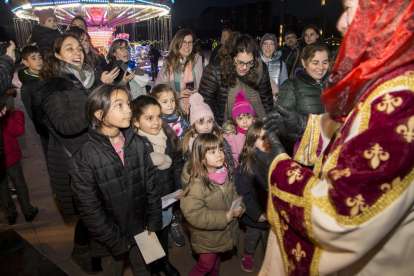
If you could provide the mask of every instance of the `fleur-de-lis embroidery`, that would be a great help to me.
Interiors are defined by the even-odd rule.
[[[306,252],[301,249],[301,246],[299,242],[298,242],[296,246],[296,248],[292,249],[292,253],[295,257],[298,262],[300,261],[302,257],[306,257]]]
[[[339,170],[334,170],[330,173],[332,173],[332,178],[334,181],[342,177],[347,177],[351,176],[351,173],[349,168],[345,168],[347,169]]]
[[[411,143],[414,139],[414,116],[412,116],[408,121],[407,127],[406,125],[399,125],[396,129],[397,133],[402,134],[405,140],[409,143]]]
[[[288,224],[289,222],[289,218],[284,210],[283,210],[280,212],[281,216],[285,219],[282,219],[280,220],[281,224],[281,230],[283,236],[285,232],[286,231],[288,230],[288,226],[285,222],[285,220]]]
[[[393,188],[400,184],[401,180],[401,178],[399,177],[395,178],[391,183],[392,184],[386,183],[382,184],[380,188],[381,188],[381,190],[385,192],[391,189],[392,188]]]
[[[395,107],[399,107],[402,103],[403,102],[401,97],[393,97],[392,95],[388,94],[386,94],[382,99],[381,103],[378,103],[377,106],[377,110],[384,112],[384,111],[388,114],[392,113],[395,109]]]
[[[367,211],[369,207],[365,202],[365,200],[360,193],[353,198],[351,197],[347,198],[346,202],[347,206],[352,207],[350,211],[350,215],[352,216],[356,216],[359,212],[361,209],[361,212]]]
[[[295,268],[296,268],[294,263],[292,259],[289,259],[288,266],[288,274],[290,275],[291,272],[295,270]]]
[[[372,168],[375,169],[379,166],[381,160],[382,161],[387,161],[389,158],[389,153],[384,151],[382,147],[377,143],[371,149],[367,150],[365,150],[363,154],[366,159],[370,159],[371,160],[370,163]]]
[[[293,164],[292,163],[292,167],[296,167],[294,168],[296,169],[290,170],[287,172],[287,176],[289,177],[288,183],[291,184],[292,184],[297,180],[302,180],[303,178],[300,171],[300,167],[293,166]]]

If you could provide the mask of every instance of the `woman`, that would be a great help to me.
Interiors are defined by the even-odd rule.
[[[170,52],[164,59],[164,63],[156,81],[156,84],[166,84],[173,88],[174,92],[178,93],[178,97],[182,108],[187,114],[189,111],[189,97],[194,93],[198,92],[205,63],[204,57],[199,53],[201,49],[196,44],[197,39],[194,33],[191,30],[183,29],[178,31],[172,41],[170,48]],[[192,82],[194,84],[187,85]]]
[[[103,70],[108,71],[114,70],[114,66],[116,61],[122,61],[118,76],[114,80],[114,84],[126,85],[130,90],[132,94],[132,98],[134,99],[141,95],[147,95],[146,86],[149,82],[149,78],[148,74],[145,74],[143,70],[137,68],[129,74],[127,72],[129,57],[129,41],[122,39],[117,39],[112,42],[108,51],[107,57],[108,64],[102,68]]]
[[[75,16],[72,20],[70,26],[70,27],[74,27],[75,26],[80,28],[86,31],[87,31],[87,24],[84,18],[80,16]]]
[[[107,71],[103,72],[103,68],[107,65],[107,63],[104,57],[96,52],[91,42],[91,39],[87,31],[82,28],[75,26],[69,28],[66,32],[71,34],[75,36],[79,41],[82,45],[87,55],[92,62],[97,76],[100,76],[100,80],[104,83],[112,83],[119,74],[119,69],[115,68],[109,72]]]
[[[282,51],[276,51],[277,45],[277,39],[275,34],[266,33],[262,38],[260,45],[261,53],[261,58],[264,63],[268,66],[269,74],[272,86],[272,91],[274,98],[278,92],[278,88],[288,77],[287,71],[285,63],[281,59]]]
[[[71,34],[66,33],[59,35],[54,39],[45,56],[40,76],[41,82],[37,91],[35,91],[33,101],[34,111],[38,120],[48,127],[50,135],[46,162],[53,191],[66,215],[77,214],[73,201],[68,170],[68,160],[88,139],[87,133],[89,124],[85,112],[85,101],[95,82],[95,76],[92,64],[81,44],[76,37]],[[72,259],[85,271],[89,273],[96,273],[92,266],[88,243],[88,232],[80,219],[75,228],[75,245],[72,254]]]
[[[219,52],[220,59],[216,59],[205,68],[200,86],[200,93],[204,98],[205,102],[209,105],[213,112],[219,126],[221,126],[228,120],[232,120],[232,111],[235,97],[238,92],[243,91],[253,107],[257,118],[262,119],[264,115],[272,110],[273,102],[273,98],[268,69],[266,65],[262,62],[256,42],[248,35],[234,32],[222,47]]]
[[[277,101],[274,104],[292,108],[302,114],[321,114],[325,112],[320,96],[321,96],[326,87],[326,82],[329,75],[328,72],[331,55],[329,50],[326,45],[318,43],[313,43],[304,48],[301,55],[301,61],[304,67],[303,71],[299,72],[297,78],[285,81],[280,87]]]

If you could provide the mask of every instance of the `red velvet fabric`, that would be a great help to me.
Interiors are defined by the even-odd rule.
[[[19,161],[22,155],[19,147],[18,142],[16,137],[23,135],[25,131],[24,126],[24,112],[17,110],[12,111],[14,112],[9,112],[4,116],[0,118],[4,143],[4,153],[0,160],[0,169],[5,169],[9,167]]]
[[[321,97],[326,110],[334,120],[343,121],[366,90],[383,76],[399,67],[406,65],[414,61],[414,1],[406,0],[360,0],[355,16],[342,42],[337,61],[328,80],[327,88]]]

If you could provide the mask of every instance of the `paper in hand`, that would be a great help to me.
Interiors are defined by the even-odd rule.
[[[178,190],[173,193],[167,195],[161,198],[162,202],[162,209],[163,209],[168,206],[177,201],[177,200],[173,198],[178,195],[180,192],[180,190]]]
[[[233,201],[230,211],[231,212],[233,212],[237,210],[241,203],[243,197],[241,195],[240,197]]]
[[[143,257],[146,263],[147,264],[148,264],[165,256],[166,255],[163,249],[160,244],[159,240],[154,232],[150,234],[149,236],[147,231],[146,231],[139,234],[134,237]]]

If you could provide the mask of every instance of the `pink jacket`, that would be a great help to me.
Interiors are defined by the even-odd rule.
[[[241,152],[244,146],[246,137],[245,134],[241,133],[233,134],[227,134],[223,133],[223,137],[227,140],[231,148],[233,158],[235,165],[236,168],[238,164],[238,159]]]

